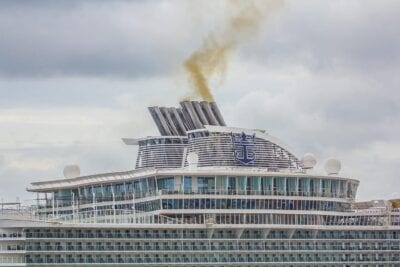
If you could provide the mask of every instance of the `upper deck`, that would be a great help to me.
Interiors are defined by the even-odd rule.
[[[135,170],[131,171],[100,174],[77,177],[70,179],[60,179],[41,182],[34,182],[28,190],[35,192],[51,192],[57,190],[102,186],[106,184],[127,183],[154,177],[156,186],[158,177],[174,177],[174,189],[179,188],[183,181],[181,177],[214,177],[214,186],[208,189],[217,190],[217,176],[235,177],[245,177],[235,179],[235,186],[226,184],[220,186],[220,190],[244,190],[291,191],[293,195],[299,192],[315,192],[317,196],[329,192],[333,195],[345,195],[349,184],[357,188],[358,181],[336,175],[325,176],[309,174],[310,165],[304,166],[304,162],[296,155],[294,151],[278,139],[268,134],[264,130],[227,127],[216,103],[189,101],[183,101],[180,108],[167,107],[154,107],[148,108],[162,136],[148,137],[138,139],[126,138],[122,139],[126,144],[139,146]],[[247,185],[248,177],[254,177],[251,185]],[[154,190],[166,189],[155,186]],[[195,183],[190,190],[198,188]],[[259,177],[270,177],[265,180]]]
[[[137,139],[127,138],[122,140],[128,145],[139,146],[135,169],[130,171],[108,173],[57,179],[32,183],[27,190],[38,193],[37,206],[41,215],[55,217],[73,215],[83,212],[97,212],[103,210],[133,211],[161,215],[176,219],[202,221],[208,216],[214,216],[218,221],[225,220],[229,213],[240,221],[254,220],[253,215],[261,221],[274,223],[293,220],[305,223],[312,221],[319,222],[318,216],[324,216],[325,223],[341,222],[340,216],[350,216],[354,213],[353,206],[359,181],[339,174],[338,162],[326,169],[328,174],[322,175],[314,172],[315,158],[309,155],[299,158],[293,150],[281,141],[262,130],[227,127],[215,103],[182,102],[182,109],[158,107],[153,107],[149,109],[161,135]]]
[[[137,183],[139,189],[140,183],[147,184],[142,188],[151,188],[154,182],[154,191],[166,189],[173,190],[178,190],[183,189],[184,179],[191,179],[192,185],[186,185],[186,190],[195,192],[197,188],[204,191],[210,190],[230,191],[249,191],[267,194],[266,193],[284,195],[287,191],[289,195],[296,196],[296,195],[348,197],[355,196],[355,191],[347,194],[351,185],[353,190],[357,188],[360,181],[346,177],[311,174],[301,170],[293,171],[271,172],[267,168],[245,167],[202,167],[194,168],[188,167],[167,169],[167,168],[158,169],[152,168],[132,170],[133,171],[98,174],[65,179],[57,179],[39,182],[35,182],[26,190],[34,192],[54,192],[58,190],[98,187],[114,186],[122,184],[127,188],[129,183]],[[213,180],[205,186],[199,184],[199,177]],[[195,178],[197,183],[195,185],[192,178]],[[166,180],[171,180],[171,182],[163,182]]]

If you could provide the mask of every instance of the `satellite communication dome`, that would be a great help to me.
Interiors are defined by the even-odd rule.
[[[64,168],[63,173],[65,178],[70,179],[68,178],[73,178],[81,176],[80,175],[80,169],[78,165],[66,165]]]
[[[187,163],[188,161],[189,168],[197,168],[199,158],[198,157],[197,153],[191,152],[187,155]]]
[[[307,153],[302,157],[301,162],[304,170],[305,169],[311,169],[315,166],[317,162],[315,156],[311,153]]]
[[[338,160],[334,158],[330,158],[326,160],[325,165],[324,167],[327,174],[330,175],[337,175],[339,172],[341,168],[341,162]]]

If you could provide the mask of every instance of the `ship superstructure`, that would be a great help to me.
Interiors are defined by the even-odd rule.
[[[216,103],[184,101],[180,108],[168,107],[149,107],[150,113],[160,132],[159,136],[122,139],[126,144],[139,146],[135,169],[131,171],[80,176],[67,170],[67,178],[32,183],[28,190],[37,193],[37,203],[27,212],[3,214],[0,218],[0,266],[135,266],[315,266],[400,266],[400,212],[398,201],[356,203],[354,198],[360,181],[339,175],[340,161],[333,159],[326,161],[326,175],[316,174],[313,170],[315,159],[311,154],[299,157],[287,146],[262,130],[228,127]]]

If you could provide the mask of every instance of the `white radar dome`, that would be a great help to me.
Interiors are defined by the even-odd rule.
[[[316,166],[317,161],[315,157],[312,153],[306,153],[302,158],[301,160],[303,168],[306,169],[311,169]]]
[[[334,158],[330,158],[328,159],[327,159],[324,166],[325,170],[328,175],[336,175],[340,172],[341,166],[341,162],[338,160]]]
[[[64,168],[63,173],[65,178],[69,179],[70,178],[74,178],[80,176],[80,169],[78,165],[66,165]]]
[[[197,153],[191,152],[187,155],[187,163],[188,161],[189,168],[197,168],[199,158],[198,157]]]

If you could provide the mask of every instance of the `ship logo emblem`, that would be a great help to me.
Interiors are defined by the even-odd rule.
[[[243,132],[241,133],[231,133],[232,142],[233,148],[233,154],[234,160],[242,163],[243,164],[247,165],[255,161],[256,157],[255,150],[255,134],[251,135],[247,135]]]

